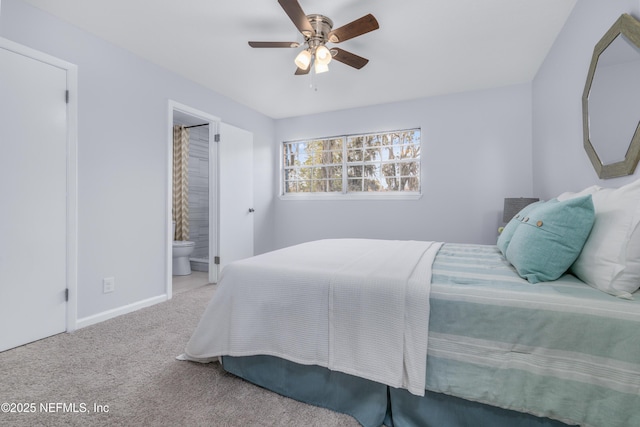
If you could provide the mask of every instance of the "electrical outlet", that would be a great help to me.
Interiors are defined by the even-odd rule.
[[[109,293],[114,292],[115,288],[115,278],[113,277],[109,277],[107,278],[103,278],[103,293]]]

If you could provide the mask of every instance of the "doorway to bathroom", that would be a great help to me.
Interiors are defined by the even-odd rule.
[[[172,222],[171,233],[171,274],[168,274],[173,292],[217,281],[217,270],[214,265],[209,266],[215,256],[217,245],[216,175],[217,151],[211,143],[217,133],[219,120],[215,117],[180,104],[172,103],[170,123],[172,127],[181,126],[184,130],[184,135],[187,152],[185,171],[176,172],[172,150],[170,151],[171,173],[170,186],[173,200],[174,181],[176,173],[183,173],[186,185],[184,214],[185,230],[176,233],[173,221],[177,218],[173,212],[175,204],[172,199],[169,215]],[[175,260],[174,240],[185,240],[192,249],[185,262],[179,264],[181,271],[174,271],[178,266]]]
[[[218,277],[224,266],[234,261],[253,255],[253,218],[255,210],[253,206],[253,133],[222,122],[216,117],[170,100],[169,105],[167,165],[167,223],[166,257],[167,297],[171,298],[173,293],[174,235],[180,240],[193,241],[193,262],[189,262],[192,274],[176,281],[189,281],[202,275],[201,270],[208,269],[206,275],[208,283],[217,283]],[[179,161],[180,165],[189,164],[180,172],[174,172],[174,123],[195,131],[193,155],[186,162],[184,154]],[[174,233],[172,222],[174,216],[174,175],[189,176],[188,169],[193,169],[193,182],[182,186],[189,188],[188,194],[177,201],[181,217],[180,222],[187,221],[186,229],[190,231],[192,220],[196,231],[187,238],[178,224]],[[207,244],[197,242],[204,229],[208,230]],[[187,210],[193,209],[190,215],[184,215],[185,198],[189,201]],[[204,191],[203,177],[206,170],[208,189]],[[206,195],[208,210],[202,205]],[[209,152],[206,161],[203,151]],[[182,192],[178,187],[176,193]]]

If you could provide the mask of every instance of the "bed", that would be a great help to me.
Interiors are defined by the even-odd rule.
[[[352,415],[364,426],[554,426],[573,425],[618,427],[640,425],[640,301],[634,298],[635,263],[630,262],[607,283],[593,282],[579,261],[592,262],[590,250],[596,248],[602,263],[614,247],[624,246],[624,257],[635,256],[636,211],[628,215],[629,195],[640,193],[640,184],[634,185],[632,194],[626,187],[616,190],[591,188],[579,193],[567,193],[528,210],[505,234],[496,245],[483,245],[365,239],[331,239],[304,243],[233,263],[225,268],[215,294],[187,346],[182,359],[204,362],[220,360],[226,370],[256,384],[292,398]],[[508,248],[517,247],[526,233],[545,234],[543,252],[550,266],[576,245],[578,252],[562,270],[558,277],[547,281],[530,264],[531,252],[524,258]],[[625,244],[596,242],[603,235],[612,240],[629,216]],[[592,220],[586,222],[567,210],[566,205],[591,209]],[[582,222],[582,242],[566,234],[565,229]],[[525,246],[528,251],[540,244],[528,237]],[[608,210],[622,204],[625,216]],[[562,208],[559,222],[553,217]],[[613,222],[616,231],[606,227]],[[552,227],[562,225],[562,232]]]

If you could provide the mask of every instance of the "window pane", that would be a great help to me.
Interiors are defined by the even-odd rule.
[[[402,163],[400,164],[401,174],[403,176],[415,177],[419,177],[420,171],[420,166],[418,162],[405,162],[407,163]]]
[[[365,156],[364,160],[367,161],[372,161],[381,160],[380,151],[377,147],[373,149],[369,149],[365,150]]]
[[[299,181],[298,184],[298,192],[310,192],[311,190],[311,181],[305,180],[303,181]]]
[[[342,174],[343,170],[342,166],[335,166],[328,168],[329,170],[329,174],[328,176],[332,178],[342,178]]]
[[[334,151],[342,151],[343,138],[338,138],[330,140],[330,149]]]
[[[361,179],[349,179],[348,182],[348,191],[359,192],[363,191],[363,180]]]
[[[363,175],[363,166],[349,166],[348,169],[348,177],[362,177]]]
[[[402,191],[419,191],[420,187],[419,186],[419,179],[416,177],[406,177],[402,179]]]
[[[295,154],[296,161],[296,165],[300,165],[304,163],[306,159],[306,144],[300,143],[296,144],[295,143],[292,147]]]
[[[401,158],[404,159],[415,159],[419,158],[420,154],[420,147],[421,146],[413,144],[415,145],[409,145],[405,146],[401,154]]]
[[[355,162],[362,161],[363,159],[363,153],[362,149],[358,149],[356,150],[348,150],[347,155],[347,162]]]
[[[394,163],[390,163],[383,165],[382,170],[386,183],[385,191],[398,191],[400,188],[400,184],[399,179],[400,173],[399,169],[398,164]]]
[[[298,179],[302,180],[303,179],[310,179],[312,176],[312,168],[304,167],[297,169]]]
[[[292,146],[289,144],[285,144],[284,157],[284,162],[283,162],[286,167],[292,166],[294,164],[295,158],[295,154],[293,153]]]
[[[363,166],[363,176],[369,179],[374,179],[379,181],[380,180],[382,175],[380,166],[375,164],[368,164]]]
[[[333,151],[332,154],[332,163],[335,164],[340,164],[342,163],[343,153],[342,151]]]
[[[368,179],[364,180],[364,186],[363,191],[372,192],[382,191],[381,190],[381,185],[379,180],[375,180]]]
[[[363,146],[363,138],[361,137],[349,137],[347,140],[347,149],[362,148]]]
[[[342,192],[342,179],[337,180],[337,179],[330,181],[330,190],[328,191],[335,192]]]

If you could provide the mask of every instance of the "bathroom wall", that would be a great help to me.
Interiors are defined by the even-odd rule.
[[[194,241],[196,246],[190,258],[204,259],[208,259],[209,231],[209,145],[208,126],[189,128],[189,169],[188,173],[189,185],[189,240]]]

